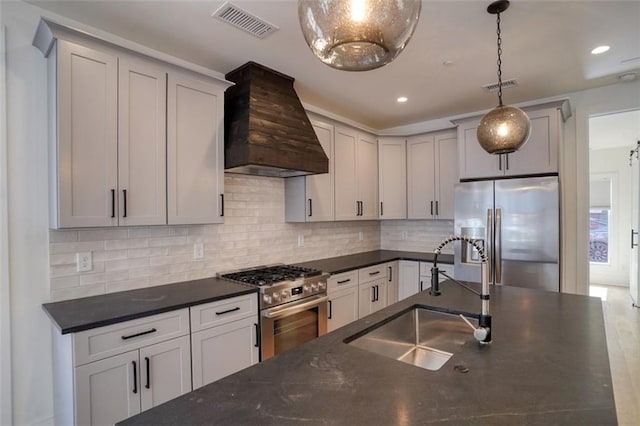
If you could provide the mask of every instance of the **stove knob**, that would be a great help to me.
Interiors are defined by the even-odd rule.
[[[280,294],[276,292],[272,294],[273,301],[276,302],[280,301]]]
[[[263,294],[263,301],[267,304],[271,304],[272,302],[272,297],[269,295],[265,294],[264,296]]]
[[[313,283],[312,285],[311,283],[311,287],[314,292],[317,291],[318,291],[319,285],[317,283]]]
[[[311,290],[310,286],[308,285],[304,285],[303,288],[303,292],[306,293],[310,292]]]
[[[326,283],[324,282],[320,282],[318,285],[319,289],[321,290],[325,290],[326,288]]]
[[[290,295],[288,291],[287,290],[283,290],[281,293],[281,297],[283,301],[284,300],[288,299]]]

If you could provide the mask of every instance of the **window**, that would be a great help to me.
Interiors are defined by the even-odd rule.
[[[590,209],[590,211],[590,243],[589,260],[593,263],[609,263],[609,231],[610,208]]]

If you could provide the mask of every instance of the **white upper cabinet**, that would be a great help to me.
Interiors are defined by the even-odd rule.
[[[50,56],[50,99],[54,115],[51,121],[53,145],[50,150],[52,157],[50,182],[51,200],[50,210],[51,226],[55,228],[78,227],[116,226],[118,222],[117,187],[118,118],[117,113],[118,57],[62,40],[57,43],[57,52],[53,51]]]
[[[335,220],[356,220],[361,219],[366,220],[377,219],[378,215],[378,155],[377,142],[374,138],[351,129],[335,127],[334,162],[335,184]]]
[[[118,178],[120,214],[119,225],[157,225],[166,223],[166,72],[161,68],[133,58],[121,58],[119,62],[118,137]]]
[[[322,147],[329,160],[329,173],[285,178],[285,218],[287,222],[312,222],[331,221],[335,220],[334,201],[334,166],[333,162],[334,136],[334,126],[321,121],[311,119],[311,123]]]
[[[379,196],[380,200],[379,215],[380,219],[407,219],[407,182],[406,163],[407,159],[406,150],[406,143],[404,138],[380,138],[378,141],[379,189]]]
[[[407,177],[408,219],[453,219],[454,209],[454,186],[458,181],[457,154],[457,139],[455,131],[442,131],[410,137],[407,141]]]
[[[492,155],[485,152],[480,146],[477,140],[476,131],[481,117],[476,117],[458,122],[459,167],[461,179],[469,179],[554,173],[558,173],[558,149],[561,138],[561,115],[559,103],[557,107],[547,107],[529,108],[525,110],[531,121],[531,134],[527,143],[518,151],[512,154]]]
[[[33,42],[48,59],[50,115],[50,227],[57,228],[128,226],[223,222],[223,110],[224,90],[230,85],[226,81],[196,73],[179,67],[76,32],[70,29],[42,20]]]
[[[223,160],[224,138],[224,88],[186,73],[171,71],[168,76],[167,117],[167,204],[169,224],[189,224],[222,223],[224,214],[224,167]]]

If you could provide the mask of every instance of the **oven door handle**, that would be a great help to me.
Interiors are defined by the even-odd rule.
[[[262,311],[262,316],[266,318],[273,319],[279,318],[306,310],[317,305],[319,305],[325,302],[329,299],[328,296],[315,296],[312,301],[307,301],[300,303],[296,303],[282,308],[278,307],[269,309]]]

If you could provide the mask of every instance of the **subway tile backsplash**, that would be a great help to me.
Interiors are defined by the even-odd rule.
[[[228,174],[225,177],[225,223],[212,225],[159,226],[101,229],[49,230],[51,300],[56,301],[215,276],[217,272],[274,263],[293,263],[381,249],[420,251],[430,251],[453,230],[453,221],[362,221],[297,224],[284,222],[284,179]],[[75,253],[83,251],[92,251],[93,269],[89,272],[76,272]],[[194,260],[193,252],[196,242],[204,245],[204,259]],[[302,234],[305,244],[298,247],[298,238]]]

